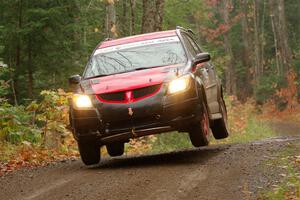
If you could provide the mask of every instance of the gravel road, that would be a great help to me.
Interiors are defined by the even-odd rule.
[[[0,199],[6,200],[15,199],[34,200],[38,199],[45,200],[56,200],[65,199],[80,200],[84,199],[99,200],[124,200],[128,199],[137,200],[149,199],[153,200],[160,199],[168,200],[185,199],[189,200],[198,199],[220,199],[224,200],[245,199],[256,199],[260,188],[264,188],[268,183],[270,174],[266,174],[260,168],[263,161],[273,156],[274,153],[283,148],[289,143],[299,139],[299,137],[293,136],[285,136],[251,143],[247,144],[213,145],[203,148],[195,149],[187,149],[169,153],[153,154],[134,156],[125,156],[117,158],[104,158],[100,165],[92,167],[87,167],[82,164],[80,160],[73,161],[59,162],[45,167],[41,167],[33,169],[23,169],[0,178]]]

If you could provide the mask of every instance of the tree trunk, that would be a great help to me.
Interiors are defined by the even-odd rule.
[[[164,7],[165,1],[163,0],[143,0],[143,9],[142,28],[142,33],[145,33],[157,31],[161,31],[162,29],[163,20],[164,12]]]
[[[87,53],[88,49],[87,39],[89,22],[88,21],[88,16],[89,10],[92,4],[93,0],[89,0],[89,2],[86,6],[87,1],[86,3],[84,3],[79,0],[75,0],[75,4],[79,12],[80,22],[83,24],[80,24],[81,30],[79,33],[75,31],[74,34],[75,39],[73,40],[78,41],[79,48],[83,48],[83,52]]]
[[[156,8],[156,1],[152,0],[143,0],[143,9],[142,26],[142,33],[147,33],[152,32],[156,30],[156,26],[155,22],[156,22],[155,18]]]
[[[116,18],[115,1],[113,0],[107,0],[106,9],[106,32],[107,38],[117,38],[118,36],[117,31]]]
[[[241,20],[242,29],[243,41],[244,50],[243,57],[243,62],[246,72],[246,80],[244,84],[246,84],[244,88],[244,97],[248,97],[252,95],[252,86],[251,84],[253,77],[252,73],[254,64],[253,63],[251,57],[252,59],[252,51],[251,51],[253,48],[251,44],[250,28],[248,22],[248,12],[249,14],[248,7],[249,5],[247,0],[241,0],[243,14]]]
[[[16,56],[15,58],[16,62],[15,72],[14,73],[15,75],[13,80],[14,84],[14,89],[16,97],[16,103],[18,100],[18,83],[19,73],[21,66],[21,39],[19,34],[18,34],[16,39],[17,39]],[[23,19],[23,11],[22,13],[23,7],[23,1],[21,0],[19,2],[19,10],[18,23],[17,28],[19,31],[22,27]]]
[[[263,1],[263,7],[262,20],[260,28],[260,45],[261,61],[262,66],[261,71],[261,73],[264,74],[265,58],[265,49],[264,51],[265,43],[265,17],[266,5],[266,1]]]
[[[236,78],[234,65],[232,48],[229,39],[229,32],[225,32],[223,38],[224,36],[224,46],[225,52],[227,56],[225,57],[228,57],[226,63],[225,77],[226,85],[225,83],[226,89],[225,87],[227,94],[232,95],[237,95]],[[223,12],[224,25],[227,27],[229,27],[229,13],[230,3],[228,0],[223,3],[222,13]]]
[[[279,0],[278,3],[278,31],[280,46],[281,55],[283,66],[283,70],[285,74],[290,68],[291,60],[292,55],[290,47],[288,43],[288,32],[286,23],[285,10],[284,0]]]
[[[28,64],[27,68],[28,78],[28,97],[31,99],[33,99],[33,78],[32,61],[32,46],[31,42],[32,43],[30,38],[29,37],[28,44]]]
[[[277,27],[278,23],[276,13],[274,0],[269,0],[269,4],[270,14],[272,28],[274,41],[275,51],[276,64],[277,72],[278,75],[282,75],[283,73],[283,71],[281,55],[279,48],[278,36],[278,32]]]
[[[16,106],[18,105],[17,96],[15,88],[15,84],[13,71],[13,67],[12,67],[13,65],[11,52],[11,48],[9,51],[9,66],[10,70],[9,73],[11,81],[12,95],[13,93],[14,105]]]
[[[164,10],[165,0],[156,0],[156,6],[155,27],[156,31],[162,31],[163,19],[164,14]]]
[[[135,33],[135,20],[136,4],[136,0],[130,0],[130,8],[131,14],[130,29],[130,35],[134,35]]]
[[[120,23],[118,27],[119,27],[120,35],[123,36],[127,36],[130,32],[130,21],[128,15],[128,1],[126,0],[122,0],[122,15],[120,19]],[[129,24],[128,22],[129,20]]]
[[[255,84],[257,84],[258,80],[258,79],[261,75],[263,70],[262,69],[263,67],[261,57],[261,50],[260,31],[260,25],[259,27],[260,21],[259,4],[259,0],[255,0],[253,8],[254,8],[254,20],[253,18],[254,24],[254,59],[255,63],[254,72],[254,76]]]

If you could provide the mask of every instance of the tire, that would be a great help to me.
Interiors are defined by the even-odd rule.
[[[229,133],[227,122],[227,112],[225,103],[223,99],[224,98],[221,98],[220,107],[221,112],[222,116],[222,118],[218,119],[213,121],[213,126],[211,127],[212,131],[213,134],[215,139],[223,139],[228,137]]]
[[[100,162],[101,156],[100,152],[100,148],[98,144],[94,142],[82,142],[78,141],[78,146],[80,154],[82,160],[85,165],[90,165],[97,164]]]
[[[124,151],[124,143],[120,142],[122,143],[115,143],[106,145],[106,147],[108,154],[112,157],[120,156],[123,155]]]
[[[209,117],[208,113],[207,108],[204,104],[201,115],[202,114],[200,121],[193,124],[192,123],[192,127],[189,131],[189,134],[190,140],[194,147],[207,146],[209,143],[209,137],[210,131],[209,126],[210,128],[209,121]]]

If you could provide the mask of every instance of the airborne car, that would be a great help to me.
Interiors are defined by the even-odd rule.
[[[106,145],[107,151],[110,156],[121,156],[124,152],[124,144],[133,138],[172,131],[188,132],[192,144],[196,147],[208,145],[211,131],[216,139],[226,138],[228,135],[226,106],[224,102],[221,83],[216,74],[215,67],[210,61],[210,55],[202,51],[193,38],[192,31],[178,27],[174,30],[150,33],[112,40],[107,40],[99,44],[91,55],[82,77],[78,75],[73,76],[69,78],[69,83],[76,88],[74,96],[70,103],[70,121],[74,136],[78,143],[79,151],[83,162],[87,165],[97,164],[100,160],[100,147]]]

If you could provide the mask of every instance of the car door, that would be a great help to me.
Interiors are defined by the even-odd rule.
[[[200,77],[205,87],[208,104],[210,109],[211,113],[216,113],[219,111],[218,102],[218,97],[217,78],[215,68],[211,62],[208,62],[201,66],[196,69],[197,70],[196,74]],[[189,35],[185,34],[184,33],[184,37],[186,41],[192,50],[195,55],[203,52],[201,49],[193,39]]]

